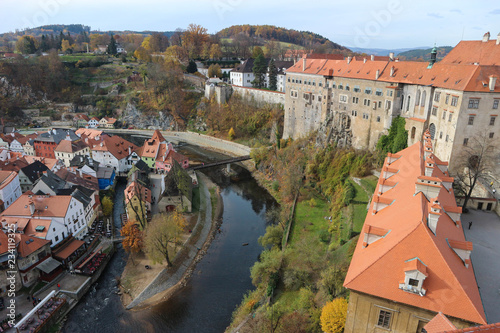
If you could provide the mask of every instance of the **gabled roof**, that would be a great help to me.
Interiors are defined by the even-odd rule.
[[[43,175],[43,172],[48,170],[48,167],[42,163],[38,161],[34,161],[34,162],[23,168],[21,170],[26,177],[33,183],[39,178]]]
[[[443,63],[458,64],[464,65],[467,64],[471,65],[478,63],[479,65],[496,66],[500,66],[500,45],[496,45],[496,40],[489,40],[486,42],[479,40],[475,40],[471,41],[461,41],[439,62]]]
[[[456,328],[448,319],[442,312],[439,312],[432,320],[427,323],[424,327],[427,333],[436,333],[448,331],[456,329]]]
[[[17,172],[13,171],[6,171],[0,170],[0,189],[2,189],[9,184],[16,178],[17,174]]]
[[[416,179],[425,174],[423,143],[419,142],[398,153],[401,157],[389,164],[389,157],[384,164],[384,168],[399,170],[388,178],[397,185],[378,196],[395,200],[390,205],[376,212],[373,210],[377,204],[373,199],[365,221],[369,226],[391,230],[384,237],[364,247],[362,235],[359,239],[344,284],[349,289],[436,312],[440,311],[450,316],[481,324],[486,323],[486,318],[472,267],[467,267],[459,256],[448,244],[448,240],[465,241],[464,233],[447,214],[436,215],[437,221],[434,233],[428,225],[428,219],[433,205],[438,203],[442,207],[456,207],[453,189],[448,190],[442,185],[434,191],[438,194],[436,198],[427,198],[423,192],[417,190]],[[425,271],[426,276],[422,287],[427,291],[423,296],[400,289],[399,285],[404,278],[410,261],[416,258],[411,264],[419,266],[419,260],[423,265],[412,268]],[[383,181],[383,172],[378,182],[376,194]],[[444,303],[443,299],[451,300]]]
[[[34,236],[30,236],[23,234],[16,233],[15,235],[17,246],[17,250],[20,256],[24,258],[28,256],[41,248],[46,245],[51,243],[51,241],[39,238]]]
[[[71,172],[64,168],[62,168],[56,172],[56,175],[60,178],[66,182],[74,185],[78,185],[86,187],[90,189],[97,190],[99,189],[98,181],[97,178],[87,174],[85,174],[81,177]]]
[[[91,139],[96,139],[94,138],[99,137],[103,135],[104,135],[108,136],[101,130],[88,128],[80,128],[75,132],[79,137],[85,136]]]
[[[30,205],[31,201],[35,206],[35,212],[32,216],[49,217],[65,217],[67,211],[72,197],[71,196],[29,195],[23,194],[2,213],[2,216],[16,216],[31,217]]]
[[[151,197],[152,191],[139,183],[135,181],[134,181],[127,185],[127,186],[125,190],[124,189],[125,197],[125,203],[128,204],[131,199],[138,194],[140,194],[140,199],[149,203],[151,203],[152,199]]]
[[[116,159],[120,160],[129,156],[137,147],[136,145],[118,136],[113,136],[105,138],[101,143],[91,146],[91,150],[96,151],[105,151],[111,153]]]
[[[59,144],[61,140],[64,140],[68,138],[69,140],[74,141],[78,140],[79,138],[75,133],[73,130],[63,129],[59,128],[55,128],[53,129],[52,129],[47,132],[39,134],[35,140],[35,141],[44,142],[53,142],[57,144]]]
[[[48,169],[53,170],[55,165],[59,162],[57,159],[44,157],[33,156],[29,155],[26,155],[22,158],[24,159],[30,164],[35,163],[33,162],[38,161],[45,165]]]
[[[25,167],[29,164],[25,158],[26,157],[20,157],[20,158],[16,156],[8,160],[1,162],[0,163],[0,169],[6,171],[14,171],[18,172],[20,169]],[[10,152],[11,156],[12,155],[14,153]]]
[[[252,58],[250,58],[246,60],[241,64],[239,65],[234,69],[230,72],[239,73],[253,73],[254,59]]]
[[[61,140],[55,150],[56,152],[71,153],[75,153],[80,151],[86,148],[88,148],[88,146],[84,141],[80,140],[75,141]]]

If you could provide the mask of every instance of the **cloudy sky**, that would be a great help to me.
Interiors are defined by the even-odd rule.
[[[50,0],[0,0],[0,33],[47,24],[85,24],[96,30],[147,30],[166,31],[187,27],[189,23],[197,23],[207,28],[211,34],[225,27],[237,24],[268,24],[300,30],[306,30],[318,33],[342,45],[353,47],[382,48],[391,49],[411,47],[439,45],[455,45],[461,40],[480,39],[486,31],[490,31],[493,37],[500,33],[500,3],[496,0],[443,0],[439,1],[373,0],[340,1],[336,0],[291,0],[285,1],[241,0]]]

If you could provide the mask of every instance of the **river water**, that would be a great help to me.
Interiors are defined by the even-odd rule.
[[[65,332],[223,332],[230,323],[232,313],[247,291],[253,289],[250,278],[250,268],[257,259],[263,248],[257,242],[258,237],[264,234],[267,223],[265,213],[268,208],[276,204],[264,189],[260,188],[247,170],[237,166],[233,167],[238,173],[238,180],[230,180],[220,172],[222,167],[208,169],[205,173],[221,187],[224,205],[222,231],[217,234],[207,253],[198,264],[189,282],[167,301],[142,311],[127,311],[122,307],[119,297],[116,293],[116,278],[120,276],[125,266],[126,253],[119,248],[101,277],[91,290],[73,310],[70,314],[64,328]],[[185,146],[178,150],[189,156],[190,160],[206,162],[223,159],[228,157],[195,147]],[[115,221],[119,221],[119,215],[123,210],[123,195],[124,183],[118,183],[116,188],[117,198],[115,202]]]

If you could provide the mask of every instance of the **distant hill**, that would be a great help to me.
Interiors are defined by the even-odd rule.
[[[354,52],[368,54],[370,55],[387,56],[392,52],[396,55],[406,51],[421,49],[425,49],[429,48],[428,46],[424,46],[422,47],[405,48],[393,49],[369,48],[348,47]]]
[[[223,29],[216,34],[221,38],[231,38],[241,33],[242,33],[251,38],[261,39],[263,41],[277,41],[285,43],[294,44],[302,47],[311,48],[319,48],[320,46],[324,46],[329,49],[343,51],[350,51],[348,48],[333,42],[327,38],[315,33],[308,31],[301,31],[268,25],[233,25],[233,26]]]
[[[402,60],[424,61],[428,61],[430,58],[430,54],[433,48],[428,48],[426,49],[416,49],[403,52],[399,53],[397,56]],[[449,46],[441,46],[437,48],[437,60],[440,60],[446,56],[450,52],[453,47]]]

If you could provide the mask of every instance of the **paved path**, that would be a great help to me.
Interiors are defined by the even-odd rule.
[[[473,250],[471,254],[471,259],[479,288],[488,323],[495,323],[500,322],[500,244],[500,217],[492,212],[479,211],[470,209],[469,213],[463,214],[461,218],[465,234],[467,240],[473,242]],[[473,222],[470,230],[468,229],[469,221]]]
[[[212,225],[212,208],[210,194],[206,182],[208,181],[204,175],[198,174],[200,181],[200,212],[197,223],[190,238],[187,241],[185,247],[176,257],[172,268],[166,268],[160,272],[152,282],[127,306],[127,309],[131,309],[157,294],[167,290],[176,285],[182,278],[186,272],[207,239]]]

